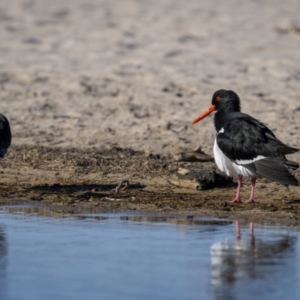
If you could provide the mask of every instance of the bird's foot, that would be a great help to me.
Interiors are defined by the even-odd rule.
[[[246,201],[243,203],[246,203],[244,204],[255,203],[254,199],[255,198],[251,197]]]
[[[236,197],[231,201],[229,202],[232,203],[242,203],[241,199],[239,198],[241,197]]]

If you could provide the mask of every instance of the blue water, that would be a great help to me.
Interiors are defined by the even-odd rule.
[[[27,213],[25,209],[0,208],[0,299],[18,300],[77,299],[243,299],[300,299],[300,259],[299,254],[300,246],[298,228],[284,228],[254,225],[255,239],[250,236],[248,227],[242,227],[242,240],[236,240],[234,224],[229,221],[219,221],[214,219],[180,220],[170,218],[142,217],[125,214],[80,215],[60,217],[50,217]]]

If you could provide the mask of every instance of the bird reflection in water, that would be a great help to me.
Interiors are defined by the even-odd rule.
[[[211,258],[211,285],[214,299],[238,299],[244,293],[241,290],[248,286],[250,282],[254,287],[261,280],[272,274],[273,280],[278,276],[282,276],[282,272],[293,269],[293,258],[295,254],[296,237],[288,235],[277,235],[256,240],[254,230],[253,223],[250,223],[250,234],[249,238],[242,239],[240,225],[237,220],[235,223],[236,236],[236,240],[227,240],[214,243],[210,248]]]

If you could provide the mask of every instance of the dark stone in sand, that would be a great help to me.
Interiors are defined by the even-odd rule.
[[[218,173],[211,169],[195,169],[191,170],[187,169],[179,169],[178,172],[169,179],[170,183],[177,186],[188,188],[199,190],[204,190],[211,189],[225,185],[232,182],[232,178],[223,175]]]

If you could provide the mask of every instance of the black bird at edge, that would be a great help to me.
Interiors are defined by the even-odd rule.
[[[0,115],[0,158],[4,158],[7,153],[9,146],[10,148],[11,142],[11,131],[9,122],[5,116],[1,114]]]

